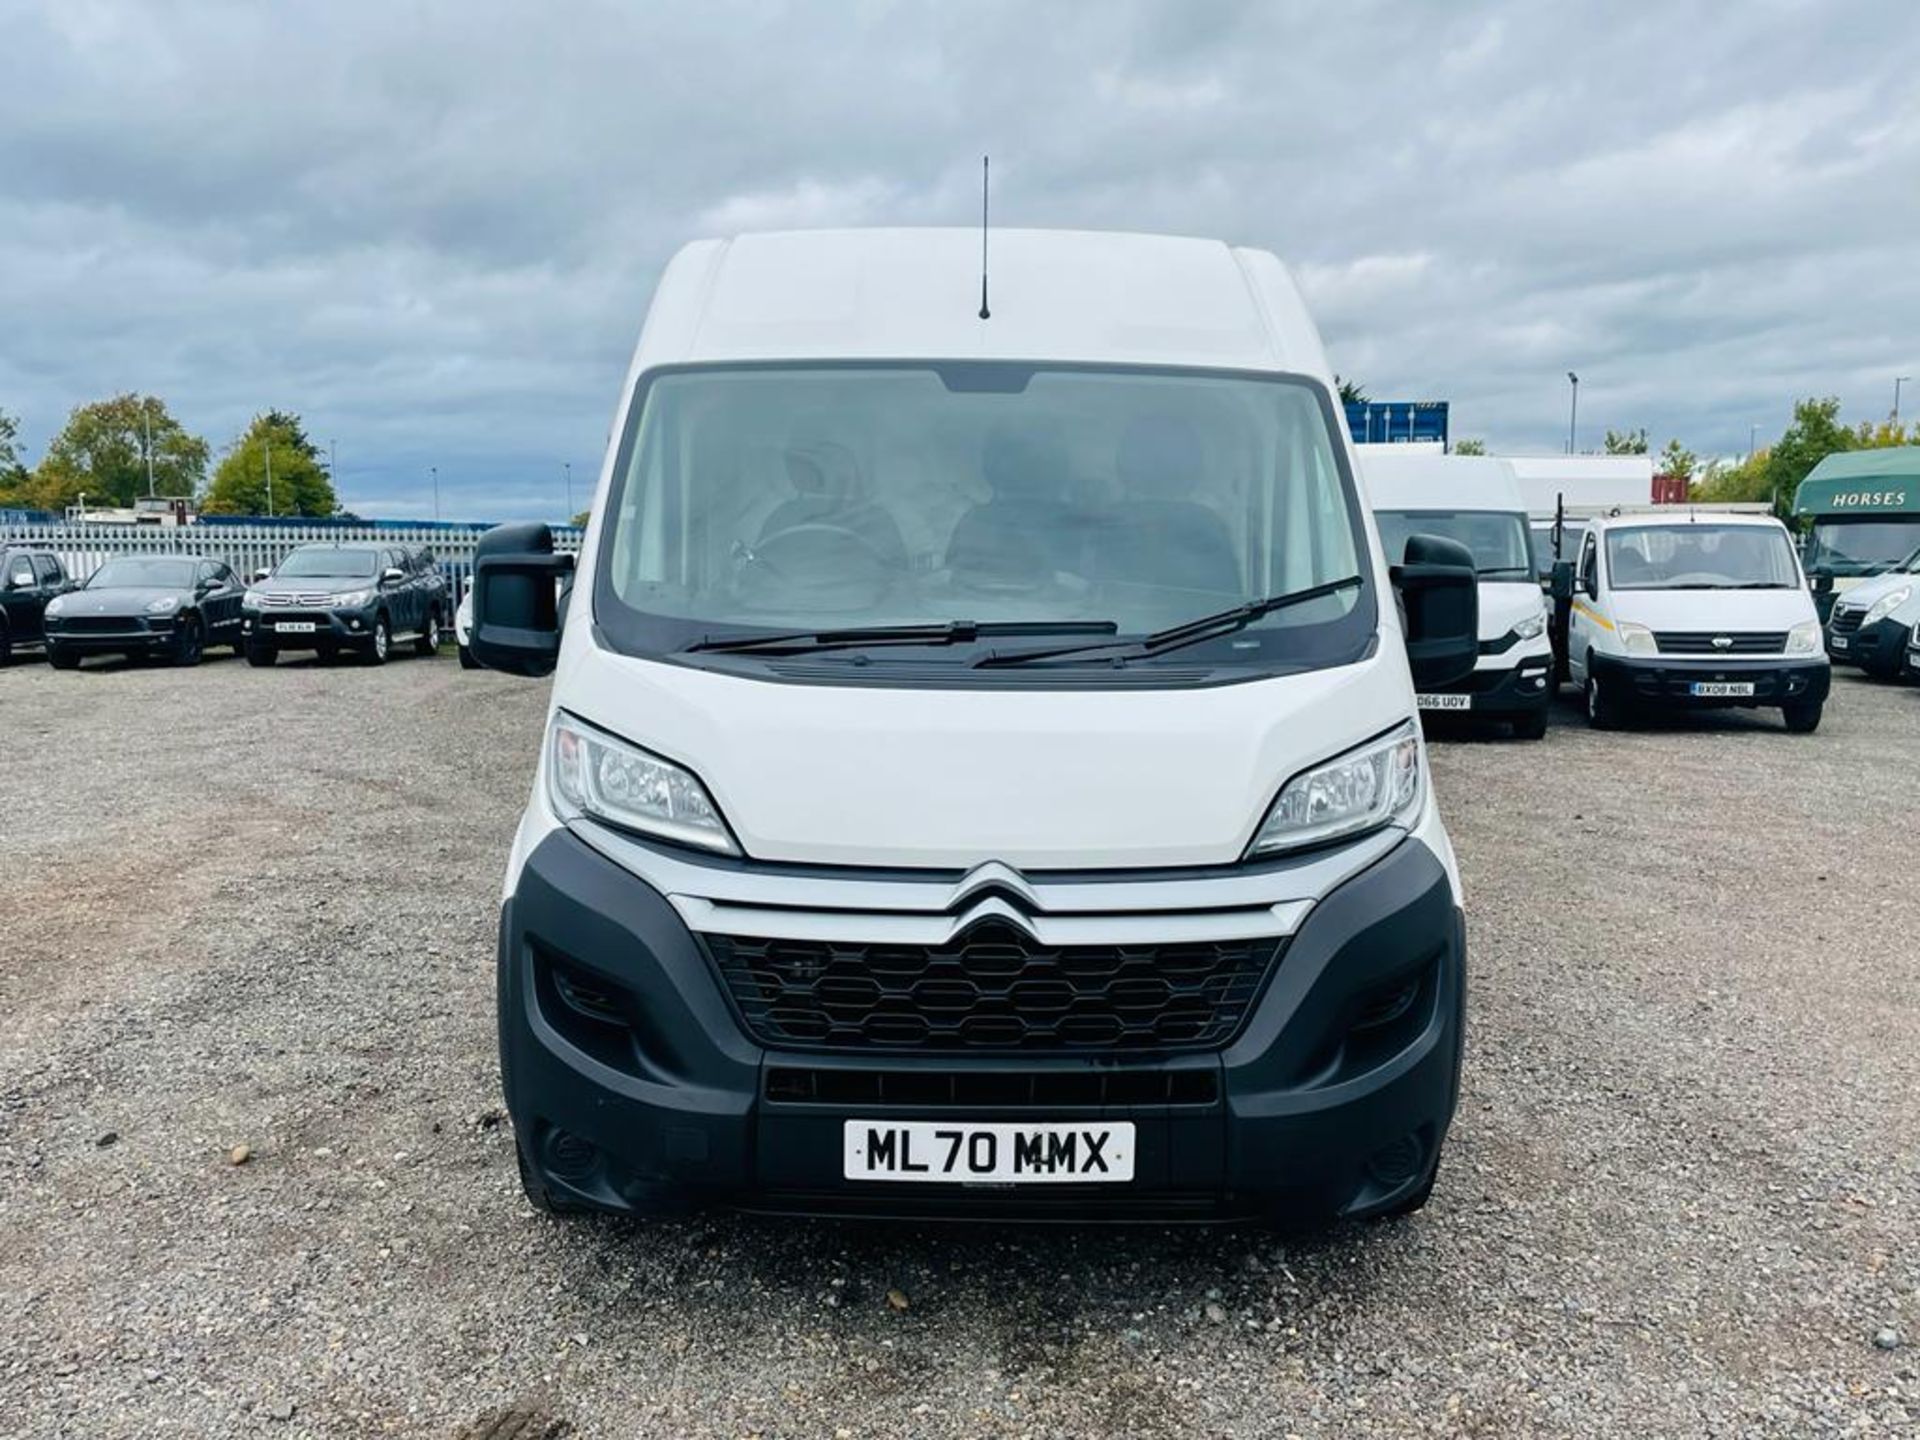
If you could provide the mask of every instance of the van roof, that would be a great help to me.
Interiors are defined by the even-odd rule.
[[[1584,522],[1589,528],[1598,530],[1620,528],[1658,526],[1681,526],[1689,524],[1733,525],[1784,529],[1780,521],[1769,514],[1744,513],[1676,504],[1589,518]]]
[[[980,320],[981,233],[973,228],[796,231],[697,241],[681,248],[661,277],[635,359],[635,371],[665,364],[731,361],[866,359],[991,359],[1169,365],[1301,372],[1329,381],[1319,336],[1285,267],[1270,253],[1202,239],[1106,232],[994,229],[989,237],[990,319]]]
[[[1390,446],[1363,451],[1362,467],[1369,504],[1375,511],[1406,511],[1428,509],[1525,512],[1524,501],[1511,467],[1500,458],[1426,453],[1395,454]]]

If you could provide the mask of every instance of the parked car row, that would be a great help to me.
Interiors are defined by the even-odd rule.
[[[1836,597],[1825,628],[1826,648],[1833,661],[1855,665],[1874,678],[1883,679],[1920,675],[1920,598],[1920,548],[1882,573],[1856,583]]]
[[[297,547],[273,569],[258,571],[249,585],[223,560],[180,555],[124,555],[108,558],[82,584],[74,582],[55,553],[30,546],[0,550],[0,665],[18,653],[41,652],[56,669],[73,669],[88,655],[114,654],[191,666],[211,647],[227,646],[256,666],[270,666],[283,652],[306,651],[328,661],[346,652],[380,665],[402,641],[421,655],[434,655],[451,616],[450,587],[429,551],[394,545],[313,544]]]

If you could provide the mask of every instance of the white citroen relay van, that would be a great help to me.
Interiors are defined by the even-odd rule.
[[[1441,535],[1461,543],[1472,553],[1478,572],[1479,657],[1474,671],[1457,684],[1418,695],[1421,709],[1458,711],[1509,723],[1518,738],[1538,739],[1545,735],[1553,665],[1547,605],[1535,567],[1524,501],[1509,464],[1497,458],[1409,452],[1377,447],[1367,451],[1364,478],[1383,548],[1392,557],[1415,534]]]
[[[528,1196],[538,1207],[651,1213],[702,1202],[776,1211],[1072,1218],[1374,1215],[1415,1209],[1428,1195],[1457,1094],[1466,952],[1456,871],[1431,790],[1413,699],[1469,673],[1477,650],[1472,556],[1444,538],[1416,536],[1388,557],[1367,518],[1322,345],[1286,272],[1271,255],[1193,239],[996,231],[984,304],[977,231],[767,234],[688,245],[663,273],[625,385],[573,587],[557,602],[553,578],[571,568],[543,526],[500,527],[479,547],[471,649],[484,665],[553,678],[548,734],[505,878],[498,966],[501,1067]]]
[[[1574,682],[1583,687],[1588,717],[1596,727],[1612,727],[1637,707],[1779,706],[1789,730],[1805,734],[1817,729],[1830,685],[1830,670],[1812,597],[1785,527],[1768,515],[1664,511],[1598,517],[1587,527],[1576,566],[1558,569],[1555,583],[1569,590],[1568,661]]]

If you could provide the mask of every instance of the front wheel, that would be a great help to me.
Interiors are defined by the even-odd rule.
[[[1585,688],[1586,713],[1590,724],[1594,729],[1609,730],[1618,728],[1622,720],[1621,706],[1602,687],[1598,676],[1589,662]]]
[[[64,646],[49,644],[46,652],[49,665],[56,670],[69,671],[77,669],[80,663],[80,655]]]
[[[247,643],[244,648],[245,657],[249,665],[255,667],[272,667],[277,661],[277,651],[273,646],[254,643]]]
[[[178,667],[193,667],[199,664],[204,651],[204,632],[199,618],[190,616],[182,621],[171,658],[173,664]]]
[[[1519,713],[1512,718],[1511,725],[1514,738],[1525,740],[1539,740],[1545,737],[1548,726],[1546,712],[1542,710]]]
[[[430,657],[438,653],[441,641],[440,621],[438,611],[433,609],[428,615],[421,631],[416,640],[415,653],[422,657]]]
[[[458,648],[459,665],[462,669],[471,670],[481,668],[479,662],[475,659],[469,646],[461,644]]]
[[[1824,701],[1807,701],[1783,705],[1783,715],[1787,731],[1796,734],[1809,734],[1817,730],[1822,718]]]
[[[367,652],[367,660],[371,665],[384,665],[389,657],[391,650],[391,631],[389,619],[384,612],[376,616],[370,646]]]

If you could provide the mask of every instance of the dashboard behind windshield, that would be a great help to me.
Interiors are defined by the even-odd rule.
[[[1770,525],[1685,524],[1611,529],[1605,532],[1609,582],[1614,590],[1756,588],[1798,588],[1801,582],[1786,533]]]
[[[1353,487],[1340,465],[1322,388],[1299,378],[1212,372],[967,363],[691,367],[657,373],[638,400],[617,460],[595,591],[596,618],[615,647],[637,654],[683,654],[689,645],[758,632],[974,622],[1032,625],[1110,623],[1120,636],[1158,631],[1238,604],[1370,572]],[[1216,646],[1218,662],[1259,664],[1286,649],[1288,663],[1330,663],[1370,640],[1375,604],[1364,582],[1275,614]],[[969,657],[950,648],[917,661],[964,664]]]

